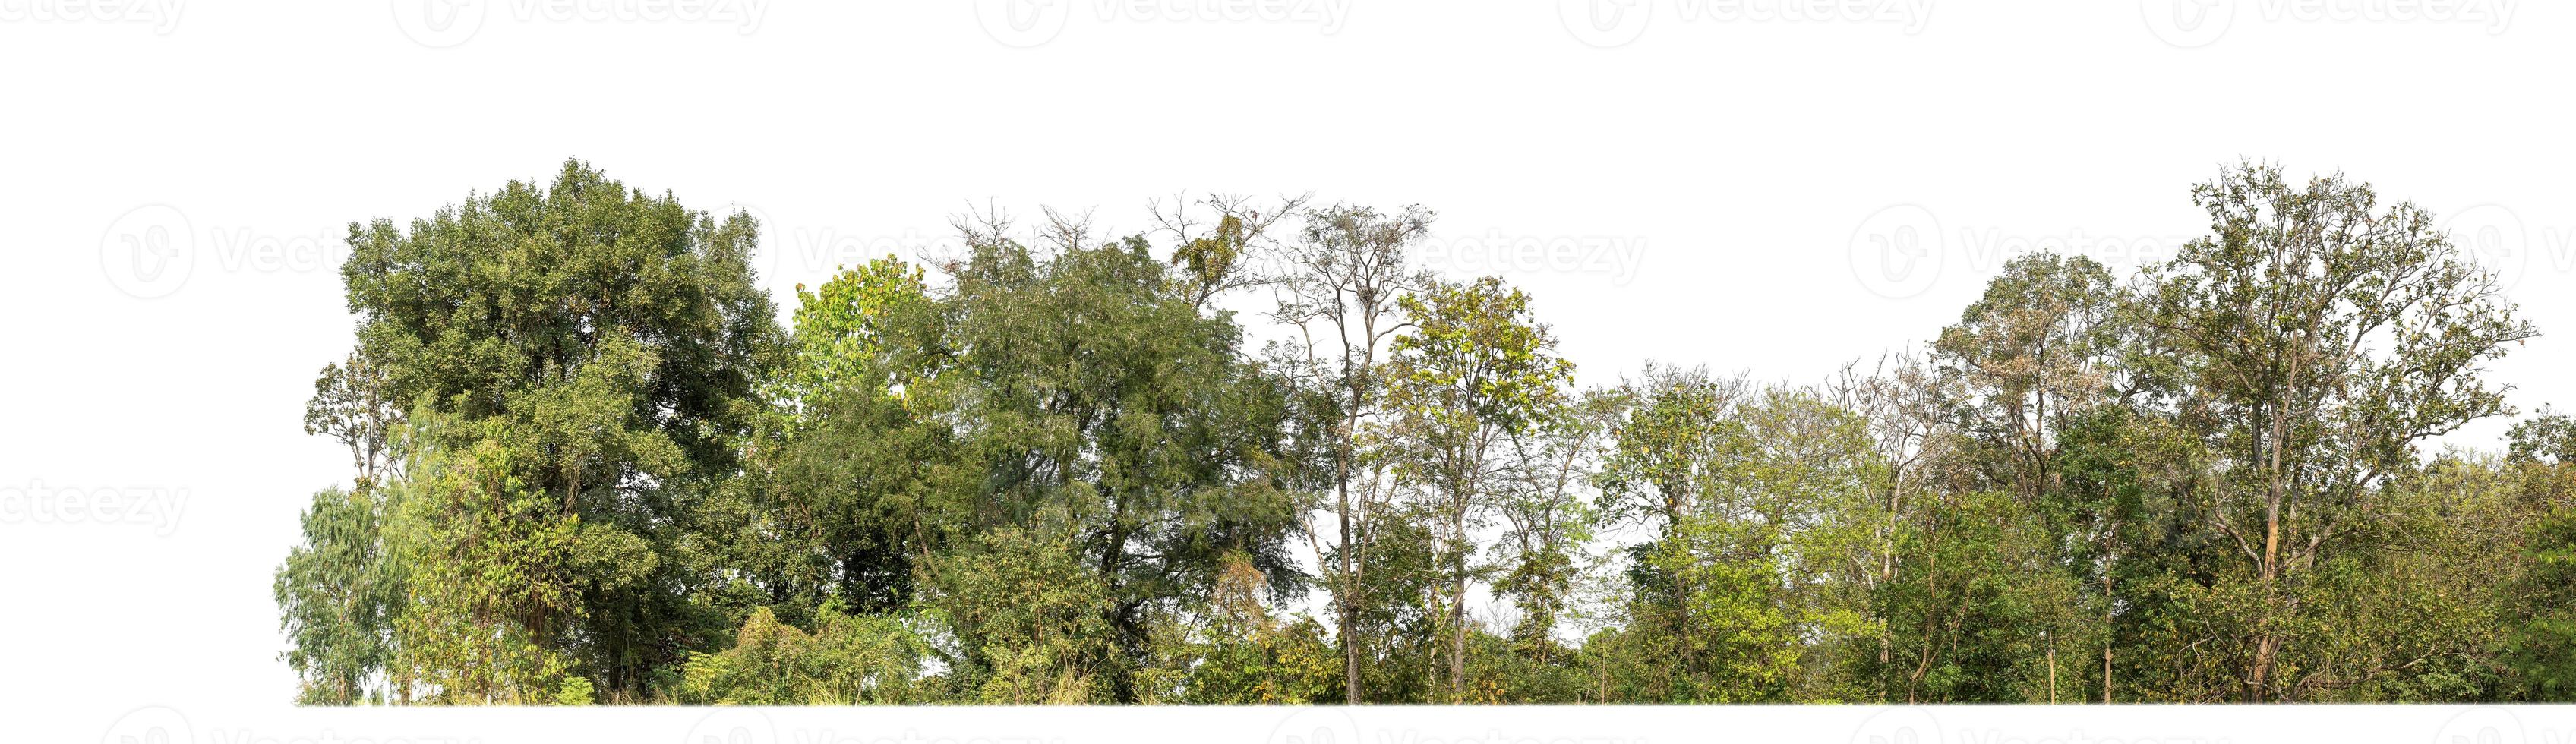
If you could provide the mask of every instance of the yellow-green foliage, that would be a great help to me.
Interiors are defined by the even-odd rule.
[[[927,644],[898,618],[849,615],[833,605],[818,613],[818,626],[812,634],[779,622],[768,608],[756,609],[737,632],[734,646],[721,652],[694,654],[683,667],[678,701],[693,704],[758,705],[903,704],[931,701],[919,685]]]

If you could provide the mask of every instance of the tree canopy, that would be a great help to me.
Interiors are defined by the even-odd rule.
[[[351,223],[344,278],[354,343],[317,378],[305,426],[349,448],[348,481],[314,493],[272,587],[305,704],[1776,703],[2576,701],[2576,423],[2543,407],[2490,451],[2443,442],[2471,423],[2520,415],[2488,367],[2539,332],[2424,211],[2339,175],[2294,179],[2274,164],[2240,163],[2188,193],[2210,220],[2206,236],[2125,277],[2086,256],[2017,255],[1927,347],[1801,383],[1659,364],[1607,386],[1580,387],[1542,300],[1495,277],[1441,277],[1413,263],[1436,217],[1430,210],[1220,197],[1157,207],[1155,232],[1107,236],[1053,211],[1036,232],[970,222],[957,255],[880,258],[802,283],[784,316],[755,282],[756,221],[694,210],[570,161],[548,181],[513,181],[412,220]]]

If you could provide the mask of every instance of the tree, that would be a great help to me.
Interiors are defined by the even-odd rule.
[[[363,355],[351,354],[343,364],[328,365],[315,383],[316,393],[306,406],[305,431],[308,435],[326,435],[338,440],[350,450],[357,491],[367,491],[388,469],[399,464],[391,454],[393,430],[402,421],[402,412],[390,389],[384,368]]]
[[[2023,506],[2071,521],[2060,526],[2077,538],[2049,563],[2098,577],[2096,603],[2104,629],[2111,624],[2117,603],[2111,600],[2119,511],[2068,505],[2069,500],[2092,502],[2097,493],[2070,493],[2058,465],[2063,431],[2073,421],[2121,403],[2121,356],[2130,351],[2129,300],[2102,265],[2088,258],[2043,253],[2012,259],[1956,324],[1944,330],[1934,348],[1948,376],[1961,386],[1960,425],[1969,443],[1990,453],[1976,458],[1992,471],[1989,478],[2018,497]],[[2105,702],[2114,656],[2106,634],[2101,648]]]
[[[2492,277],[2461,258],[2428,211],[2403,203],[2379,211],[2372,189],[2331,175],[2294,187],[2275,166],[2248,163],[2194,189],[2194,201],[2211,215],[2212,235],[2189,242],[2169,263],[2150,271],[2153,330],[2172,351],[2179,420],[2206,441],[2217,469],[2210,517],[2251,568],[2253,649],[2243,665],[2245,700],[2275,700],[2292,691],[2275,673],[2286,623],[2298,613],[2298,586],[2333,546],[2372,519],[2368,506],[2389,480],[2414,469],[2418,442],[2508,410],[2500,390],[2486,384],[2482,365],[2537,331],[2514,317]]]
[[[2122,613],[2153,617],[2148,608],[2160,606],[2152,597],[2130,591],[2132,582],[2154,585],[2159,577],[2170,575],[2178,558],[2186,567],[2199,557],[2197,549],[2183,548],[2197,530],[2178,521],[2186,518],[2188,504],[2202,491],[2206,460],[2203,443],[2164,414],[2112,403],[2061,415],[2051,453],[2055,487],[2032,512],[2049,522],[2051,532],[2062,536],[2051,559],[2059,569],[2090,589],[2098,625],[2091,634],[2101,639],[2101,667],[2094,681],[2104,704],[2115,702],[2115,649],[2123,641]],[[2182,570],[2188,577],[2197,570],[2187,567]]]
[[[416,409],[402,435],[405,479],[389,484],[388,502],[399,505],[384,527],[386,556],[401,571],[401,609],[390,616],[393,647],[390,675],[408,685],[416,682],[431,701],[455,704],[531,704],[550,699],[577,673],[558,640],[584,618],[577,572],[606,542],[586,533],[578,517],[559,519],[554,494],[528,487],[518,476],[517,452],[495,439],[474,440],[462,450],[450,444],[455,417]],[[650,567],[618,576],[630,582]]]
[[[1587,547],[1593,541],[1598,515],[1593,500],[1583,497],[1605,452],[1623,402],[1614,391],[1596,390],[1556,400],[1521,432],[1509,438],[1510,451],[1504,467],[1505,491],[1496,506],[1508,525],[1498,547],[1505,571],[1493,585],[1496,593],[1513,599],[1520,616],[1509,632],[1515,651],[1542,664],[1559,663],[1566,654],[1553,637],[1561,619],[1568,615]]]
[[[1466,604],[1475,529],[1496,488],[1498,456],[1506,439],[1526,431],[1532,421],[1556,404],[1572,377],[1572,364],[1556,356],[1550,328],[1532,318],[1528,296],[1490,277],[1465,284],[1436,283],[1399,300],[1410,328],[1394,340],[1388,392],[1395,446],[1402,450],[1400,471],[1409,474],[1428,491],[1452,586],[1446,612],[1453,639],[1448,656],[1453,697],[1464,698],[1468,627]]]
[[[743,624],[734,647],[716,654],[694,653],[684,668],[678,699],[691,704],[752,705],[900,704],[921,702],[924,694],[918,687],[928,646],[908,624],[895,617],[848,614],[839,604],[828,601],[818,614],[817,627],[812,634],[780,622],[766,607],[755,611]]]
[[[1110,653],[1095,665],[1089,657],[994,656],[974,627],[959,630],[966,657],[954,661],[977,673],[1089,667],[1097,700],[1133,701],[1138,694],[1130,674],[1151,656],[1154,624],[1216,583],[1227,555],[1247,556],[1281,597],[1302,587],[1304,576],[1285,553],[1301,502],[1288,487],[1298,464],[1284,457],[1289,412],[1283,379],[1241,355],[1242,331],[1225,312],[1202,313],[1141,237],[1090,245],[1075,228],[1045,254],[1009,241],[977,241],[936,310],[931,356],[940,370],[924,382],[923,402],[940,406],[920,416],[946,429],[958,476],[937,478],[923,500],[903,506],[927,524],[917,545],[921,580],[931,591],[956,596],[978,553],[950,556],[946,550],[991,551],[1008,546],[983,542],[1000,530],[1027,530],[1028,539],[1061,539],[1099,593],[1097,626],[1106,649],[1041,646],[1042,653]],[[1041,516],[1053,514],[1071,534],[1040,528]]]
[[[1263,602],[1268,580],[1243,556],[1230,556],[1207,600],[1192,609],[1199,622],[1175,622],[1166,627],[1155,672],[1164,680],[1153,695],[1141,696],[1146,702],[1195,704],[1320,704],[1339,699],[1343,668],[1341,653],[1328,642],[1322,625],[1305,616],[1276,617]]]
[[[2121,297],[2107,270],[2087,257],[2066,258],[2046,253],[2020,257],[2008,262],[1980,299],[1965,310],[1959,323],[1943,330],[1934,348],[1947,374],[1964,385],[1962,429],[2005,454],[1993,460],[2013,465],[1997,478],[2031,504],[2055,486],[2048,468],[2054,455],[2054,432],[2063,416],[2099,404],[2112,390]]]
[[[2576,419],[2545,411],[2540,415],[2516,424],[2509,433],[2508,454],[2504,463],[2526,522],[2520,554],[2523,572],[2503,587],[2500,613],[2506,635],[2501,659],[2506,670],[2505,690],[2513,699],[2563,701],[2576,694],[2576,641]]]
[[[918,327],[929,300],[922,270],[890,255],[855,268],[845,268],[812,292],[797,284],[799,304],[794,312],[789,344],[795,359],[783,367],[782,388],[775,395],[804,409],[817,408],[832,396],[846,394],[882,396],[899,394],[917,381],[923,370],[901,369],[895,356],[909,340],[897,335]]]
[[[300,678],[299,704],[347,705],[386,698],[382,691],[369,689],[383,672],[391,650],[389,613],[401,612],[403,592],[383,552],[380,527],[387,507],[372,487],[353,491],[333,488],[316,493],[301,520],[304,543],[292,549],[274,577],[273,595],[281,610],[281,624],[293,646],[281,655]]]
[[[1770,702],[1836,698],[1842,694],[1819,650],[1873,634],[1863,614],[1868,598],[1856,594],[1878,520],[1875,506],[1883,471],[1866,419],[1810,389],[1771,388],[1741,393],[1695,372],[1664,375],[1640,392],[1621,429],[1605,477],[1605,510],[1661,522],[1657,539],[1631,549],[1629,621],[1620,641],[1648,660],[1662,654],[1671,674],[1646,678],[1630,699],[1677,701]]]
[[[943,522],[934,514],[940,492],[966,488],[957,482],[969,477],[953,431],[935,418],[950,405],[937,378],[943,369],[938,308],[919,269],[890,256],[839,273],[811,292],[801,286],[789,345],[795,355],[764,385],[772,405],[741,441],[743,471],[711,492],[693,513],[697,550],[734,570],[708,576],[699,591],[733,618],[755,607],[769,607],[789,624],[818,622],[813,611],[828,600],[855,614],[893,613],[913,604],[917,563],[933,542],[926,525]]]
[[[1363,488],[1362,428],[1379,412],[1383,387],[1380,354],[1391,337],[1401,330],[1397,315],[1399,298],[1427,282],[1427,276],[1407,266],[1405,251],[1427,237],[1433,213],[1415,206],[1390,215],[1365,207],[1337,205],[1308,213],[1299,240],[1284,250],[1278,279],[1279,303],[1272,317],[1296,330],[1300,337],[1287,355],[1309,388],[1320,391],[1336,421],[1321,435],[1329,452],[1336,540],[1329,559],[1322,545],[1314,545],[1318,564],[1332,563],[1328,581],[1338,611],[1337,637],[1344,650],[1346,703],[1356,705],[1362,701],[1361,651],[1356,635],[1360,615],[1370,598],[1363,569],[1368,560],[1369,536],[1361,530],[1371,522],[1377,499]]]
[[[775,315],[748,268],[757,226],[740,213],[719,222],[668,197],[648,197],[572,160],[546,185],[516,181],[401,227],[384,218],[349,228],[350,256],[342,267],[349,309],[358,319],[357,348],[349,361],[326,371],[307,417],[308,427],[351,444],[363,485],[376,480],[396,401],[406,422],[435,414],[450,420],[428,429],[444,440],[413,445],[450,463],[451,475],[413,481],[445,483],[452,499],[500,499],[523,524],[488,525],[561,538],[582,558],[568,567],[579,572],[524,607],[527,644],[599,676],[613,693],[641,695],[652,670],[678,661],[687,638],[702,636],[709,620],[690,609],[677,550],[690,501],[734,469],[735,443],[756,410],[753,387],[776,357]],[[424,519],[484,520],[503,512],[426,500],[406,506]],[[422,525],[431,536],[472,529],[463,523]],[[414,627],[462,630],[487,618]],[[553,508],[535,509],[539,493]]]
[[[1891,698],[1907,702],[2056,703],[2060,684],[2054,647],[2064,642],[2077,610],[2074,578],[2052,566],[2055,535],[2011,494],[1997,491],[1947,490],[1930,495],[1900,523],[1896,551],[1905,570],[1873,588],[1871,601],[1876,618],[1887,624],[1896,652],[1885,669],[1864,671],[1871,678],[1894,677]]]
[[[1871,373],[1861,374],[1857,361],[1844,367],[1826,391],[1832,401],[1866,421],[1875,458],[1883,467],[1870,548],[1849,555],[1860,562],[1853,573],[1873,602],[1899,575],[1899,544],[1908,518],[1920,509],[1921,495],[1939,488],[1937,467],[1957,458],[1956,416],[1950,411],[1957,381],[1915,354],[1884,353]],[[1881,610],[1877,625],[1876,674],[1870,674],[1873,700],[1888,701],[1895,668],[1893,631]]]
[[[1630,404],[1613,432],[1615,445],[1601,475],[1603,512],[1617,522],[1645,522],[1669,534],[1697,506],[1725,448],[1731,445],[1733,407],[1748,394],[1744,377],[1713,378],[1705,368],[1683,370],[1649,364],[1642,379],[1626,384],[1623,394]]]
[[[1284,196],[1267,208],[1241,195],[1216,194],[1194,202],[1217,213],[1212,229],[1202,232],[1209,225],[1192,216],[1192,201],[1184,195],[1176,196],[1171,211],[1166,212],[1159,203],[1148,203],[1159,229],[1175,241],[1170,263],[1180,270],[1176,278],[1181,293],[1195,307],[1204,309],[1213,298],[1233,291],[1278,281],[1280,277],[1268,275],[1253,265],[1260,252],[1270,247],[1270,231],[1281,221],[1299,214],[1312,195]]]
[[[1631,549],[1632,566],[1658,574],[1632,577],[1641,592],[1634,600],[1678,639],[1695,635],[1690,605],[1680,599],[1693,591],[1685,574],[1652,560],[1657,551],[1674,549],[1688,521],[1699,512],[1729,450],[1740,442],[1741,423],[1732,420],[1733,407],[1746,391],[1742,377],[1713,379],[1704,368],[1685,370],[1649,366],[1641,380],[1628,383],[1622,393],[1629,406],[1612,433],[1614,444],[1600,474],[1600,510],[1607,524],[1644,524],[1656,530],[1656,541]],[[1684,646],[1674,649],[1678,666],[1694,669],[1700,661],[1696,648]]]
[[[798,286],[788,333],[751,280],[749,217],[713,217],[631,190],[574,161],[547,184],[513,183],[408,224],[353,225],[345,279],[358,345],[316,378],[304,426],[348,449],[352,479],[312,494],[271,587],[301,703],[592,704],[1251,703],[2553,701],[2576,693],[2576,420],[2547,410],[2514,425],[2500,451],[2426,443],[2512,409],[2485,369],[2536,332],[2412,205],[2378,206],[2369,187],[2247,163],[2194,190],[2213,232],[2125,284],[2092,260],[2041,254],[2013,259],[1922,355],[1894,351],[1812,382],[1762,383],[1653,364],[1616,388],[1579,393],[1532,298],[1496,279],[1443,280],[1407,265],[1431,213],[1184,198],[1147,234],[1105,240],[1062,211],[1025,234],[997,215],[960,224],[966,251],[919,267],[889,255]],[[1267,285],[1281,341],[1253,352],[1230,293]],[[1469,612],[1479,582],[1498,600]]]

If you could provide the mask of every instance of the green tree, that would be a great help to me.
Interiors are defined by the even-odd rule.
[[[2070,430],[2092,424],[2091,435],[2117,436],[2132,377],[2123,366],[2124,356],[2137,351],[2135,304],[2104,267],[2091,259],[2042,253],[2013,259],[1964,312],[1959,323],[1944,330],[1933,348],[1947,375],[1957,383],[1961,443],[1978,451],[1965,455],[1986,480],[2014,495],[2026,511],[2057,521],[2050,528],[2066,538],[2041,559],[2041,571],[2081,577],[2097,625],[2086,636],[2100,638],[2102,699],[2108,701],[2115,656],[2108,632],[2120,603],[2113,598],[2122,534],[2136,514],[2097,482],[2072,489],[2065,468],[2084,464],[2062,462]],[[2057,667],[2055,643],[2050,647],[2051,680]],[[2051,629],[2051,639],[2062,639],[2068,628]],[[2050,684],[2051,700],[2064,685]]]
[[[1246,556],[1281,597],[1301,587],[1304,576],[1286,554],[1286,540],[1299,526],[1300,498],[1286,487],[1299,464],[1282,458],[1288,413],[1284,380],[1241,355],[1242,331],[1227,313],[1202,313],[1141,238],[1088,246],[1075,237],[1042,254],[1010,241],[978,241],[936,313],[939,373],[924,384],[938,408],[923,415],[948,427],[962,477],[941,479],[924,502],[903,507],[926,522],[922,579],[934,591],[957,597],[970,559],[945,556],[943,550],[992,551],[1009,546],[980,543],[1010,529],[1067,542],[1051,560],[1072,560],[1094,584],[1096,617],[1085,621],[1101,647],[1060,645],[1063,633],[1047,634],[1048,643],[994,656],[995,640],[979,637],[984,622],[960,627],[964,667],[977,674],[1082,673],[1093,678],[1085,699],[1132,701],[1139,696],[1130,676],[1151,656],[1154,624],[1215,585],[1228,554]],[[1045,514],[1057,515],[1062,527],[1040,529]],[[1031,699],[1024,684],[1012,699]],[[1048,700],[1071,688],[1052,686]]]
[[[2062,536],[2053,557],[2061,572],[2073,576],[2089,593],[2084,597],[2097,621],[2087,636],[2099,639],[2101,665],[2083,672],[2101,702],[2117,702],[2117,650],[2125,638],[2137,642],[2130,627],[2169,607],[2150,593],[2131,592],[2133,585],[2150,586],[2178,571],[2186,578],[2197,575],[2194,562],[2209,557],[2196,543],[2207,531],[2189,521],[2187,508],[2202,490],[2202,442],[2164,415],[2112,403],[2069,414],[2060,423],[2052,455],[2056,486],[2033,513],[2049,521],[2052,533]]]
[[[952,429],[935,418],[950,405],[936,379],[941,369],[938,309],[919,269],[890,256],[840,273],[810,293],[801,284],[790,344],[795,353],[767,386],[774,405],[740,441],[742,471],[713,488],[694,511],[689,548],[704,555],[695,561],[733,569],[707,575],[697,589],[702,600],[730,618],[764,606],[790,625],[819,623],[817,608],[828,600],[860,614],[892,614],[913,604],[917,563],[935,540],[931,529],[952,519],[939,511],[971,476]]]
[[[2519,553],[2522,574],[2504,586],[2500,621],[2508,635],[2503,647],[2503,663],[2506,669],[2505,691],[2518,700],[2565,701],[2576,697],[2576,422],[2565,415],[2545,412],[2512,428],[2506,463],[2522,513],[2530,515]]]
[[[402,611],[400,579],[385,557],[380,528],[388,507],[371,487],[353,491],[333,488],[316,493],[301,519],[304,543],[293,548],[274,576],[273,591],[292,648],[282,655],[301,680],[298,703],[340,705],[385,701],[382,689],[371,689],[384,670],[391,650],[389,614]]]
[[[1688,576],[1660,554],[1678,549],[1685,526],[1704,509],[1708,493],[1732,449],[1740,445],[1742,424],[1733,419],[1733,407],[1746,392],[1742,378],[1713,379],[1704,368],[1687,370],[1649,366],[1642,380],[1630,382],[1622,393],[1629,405],[1612,431],[1613,445],[1600,473],[1600,512],[1611,526],[1642,525],[1654,530],[1655,540],[1629,549],[1635,592],[1628,615],[1641,626],[1656,626],[1653,634],[1638,626],[1620,637],[1632,650],[1657,638],[1684,639],[1697,634],[1691,605],[1681,599],[1695,591]],[[1695,646],[1677,645],[1667,655],[1679,669],[1699,670],[1703,661]],[[1669,699],[1667,691],[1646,693],[1647,699]]]
[[[654,670],[679,661],[689,640],[720,632],[722,620],[691,609],[687,573],[714,568],[678,560],[692,504],[735,468],[736,442],[759,409],[753,388],[776,358],[777,330],[769,301],[753,284],[749,261],[757,226],[739,213],[720,222],[674,200],[633,191],[579,162],[567,162],[548,185],[516,181],[403,226],[386,219],[351,225],[344,275],[349,309],[358,318],[357,349],[348,362],[326,371],[307,417],[308,428],[347,441],[360,463],[361,487],[377,479],[388,431],[401,420],[446,417],[415,449],[444,464],[441,476],[407,473],[412,490],[440,494],[406,503],[432,563],[411,567],[414,594],[488,605],[475,588],[435,584],[460,577],[438,540],[496,528],[539,543],[512,571],[545,576],[511,607],[528,653],[599,678],[612,694],[642,695]],[[412,624],[416,643],[434,643],[420,633],[475,632],[495,621],[481,610]],[[469,663],[469,658],[421,649],[410,658],[414,664]],[[492,670],[416,667],[422,673],[464,679]],[[474,681],[482,698],[518,694]],[[470,647],[481,640],[450,639],[432,645]],[[441,699],[474,698],[461,688]]]
[[[1573,656],[1554,637],[1562,619],[1570,615],[1584,560],[1600,519],[1593,499],[1585,498],[1593,474],[1604,456],[1624,401],[1613,391],[1596,390],[1554,401],[1525,430],[1509,439],[1510,453],[1503,467],[1506,489],[1496,508],[1508,524],[1498,547],[1504,570],[1494,584],[1495,593],[1512,599],[1520,615],[1509,631],[1514,653],[1542,664],[1565,663]]]
[[[387,557],[401,571],[402,609],[391,617],[394,642],[391,677],[419,685],[429,701],[456,704],[529,704],[547,701],[575,671],[554,640],[583,619],[576,568],[583,527],[578,517],[560,518],[554,495],[525,486],[512,450],[495,439],[474,440],[462,451],[446,444],[449,427],[460,426],[451,416],[415,410],[403,435],[404,479],[388,484],[388,501],[399,505],[384,527]]]
[[[1410,328],[1394,340],[1389,392],[1393,445],[1401,450],[1399,470],[1425,490],[1448,568],[1450,591],[1443,613],[1450,632],[1449,679],[1453,699],[1463,699],[1470,622],[1466,616],[1475,531],[1500,490],[1499,456],[1508,439],[1521,433],[1559,401],[1572,376],[1573,365],[1555,355],[1553,333],[1533,317],[1527,295],[1490,277],[1463,284],[1437,283],[1399,300]]]
[[[1893,677],[1891,699],[1909,702],[2039,703],[2074,697],[2073,674],[2060,675],[2058,646],[2081,650],[2081,636],[2070,636],[2078,609],[2074,578],[2053,565],[2055,534],[2014,496],[2004,492],[1947,490],[1930,495],[1901,522],[1895,555],[1905,569],[1875,588],[1871,599],[1876,617],[1888,625],[1895,649],[1887,669],[1863,671],[1870,678]]]
[[[1934,348],[1947,374],[1963,383],[1961,427],[1977,442],[1995,448],[1997,455],[1979,459],[2008,466],[1994,477],[2033,505],[2057,485],[2050,469],[2055,453],[2055,431],[2063,417],[2096,406],[2112,391],[2123,300],[2106,269],[2090,259],[2042,253],[2010,260],[1980,299],[1965,310],[1959,323],[1943,330]]]
[[[2294,681],[2276,673],[2287,624],[2297,621],[2302,583],[2337,544],[2373,519],[2370,505],[2391,480],[2415,469],[2418,443],[2471,421],[2508,412],[2501,390],[2486,383],[2483,365],[2536,331],[2515,317],[2491,276],[2460,257],[2430,213],[2407,203],[2380,210],[2371,188],[2331,175],[2293,186],[2276,166],[2245,164],[2194,190],[2195,202],[2210,214],[2212,235],[2191,241],[2168,263],[2152,270],[2149,323],[2176,364],[2178,420],[2205,440],[2217,471],[2208,516],[2245,561],[2252,587],[2244,599],[2253,645],[2242,665],[2245,700],[2275,700],[2294,693]]]
[[[901,333],[917,328],[929,302],[923,271],[890,255],[854,268],[845,268],[812,292],[797,284],[799,304],[793,314],[790,343],[795,359],[783,367],[780,397],[806,409],[817,408],[831,396],[840,394],[893,395],[909,389],[927,370],[903,368],[896,355],[918,340],[902,338]]]
[[[1806,385],[1655,366],[1617,388],[1578,394],[1531,297],[1494,279],[1443,281],[1407,264],[1432,214],[1214,197],[1155,214],[1155,235],[1102,241],[1059,211],[1024,245],[1001,219],[965,224],[965,253],[921,268],[887,256],[798,287],[787,333],[747,268],[756,225],[634,191],[575,161],[545,184],[514,182],[411,222],[353,225],[344,276],[358,344],[315,379],[304,427],[347,448],[353,478],[312,495],[271,585],[300,702],[315,704],[1523,703],[2561,701],[2576,691],[2576,419],[2547,411],[2514,425],[2500,452],[2425,444],[2511,410],[2485,369],[2535,332],[2422,212],[2335,176],[2291,184],[2274,166],[2242,164],[2193,192],[2213,231],[2125,285],[2093,260],[2044,254],[2014,258],[1923,354],[1893,353]],[[1282,340],[1253,355],[1229,293],[1266,285]],[[1482,582],[1502,604],[1471,617],[1468,592]]]
[[[1211,595],[1194,609],[1195,620],[1166,624],[1158,649],[1157,675],[1161,680],[1154,695],[1140,696],[1148,702],[1199,704],[1320,704],[1340,700],[1343,668],[1342,653],[1329,642],[1324,626],[1307,616],[1274,617],[1264,601],[1268,581],[1245,556],[1230,556]]]
[[[1779,702],[1838,698],[1847,693],[1823,650],[1875,635],[1866,616],[1867,598],[1856,591],[1869,570],[1876,499],[1885,470],[1866,420],[1813,391],[1774,388],[1733,396],[1700,375],[1684,375],[1650,389],[1629,415],[1610,468],[1612,508],[1668,515],[1656,540],[1633,548],[1629,624],[1618,639],[1645,660],[1661,657],[1674,668],[1669,675],[1645,675],[1628,699],[1683,702]],[[1686,411],[1712,410],[1731,400],[1721,418],[1704,418]]]
[[[817,627],[810,633],[780,622],[766,607],[753,612],[736,635],[736,645],[717,654],[695,653],[685,666],[677,697],[682,703],[736,705],[809,705],[900,704],[925,702],[921,679],[928,643],[900,618],[849,614],[835,602],[827,602],[817,614]]]

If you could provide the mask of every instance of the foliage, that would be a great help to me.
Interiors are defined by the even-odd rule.
[[[382,696],[372,679],[385,665],[390,648],[388,614],[401,610],[399,577],[385,558],[379,534],[388,507],[372,488],[349,491],[333,488],[315,494],[301,521],[306,543],[291,550],[274,579],[274,596],[281,609],[281,624],[294,646],[284,656],[303,684],[297,700],[305,704],[351,704]]]
[[[758,225],[690,210],[571,161],[547,183],[513,182],[411,222],[353,224],[344,272],[356,343],[317,377],[304,426],[348,448],[349,484],[313,493],[270,587],[304,704],[933,704],[2445,702],[2571,700],[2576,679],[2576,422],[2547,410],[2514,424],[2500,452],[2426,448],[2476,422],[2514,413],[2486,368],[2537,332],[2422,211],[2336,175],[2294,183],[2273,165],[2239,164],[2193,190],[2211,234],[2127,279],[2082,256],[2014,256],[1930,346],[1804,385],[1653,364],[1615,386],[1581,391],[1533,297],[1497,278],[1445,280],[1408,263],[1429,235],[1430,211],[1207,198],[1214,220],[1158,211],[1156,235],[1104,239],[1055,211],[1028,243],[999,218],[964,225],[965,251],[922,266],[889,255],[800,286],[784,327],[749,269]],[[1262,326],[1226,310],[1253,287],[1278,300]]]
[[[835,602],[820,608],[816,629],[812,634],[779,622],[766,608],[754,611],[737,633],[735,644],[722,652],[693,654],[683,669],[678,701],[691,704],[756,705],[898,704],[927,701],[919,680],[929,646],[901,617],[850,615]]]

